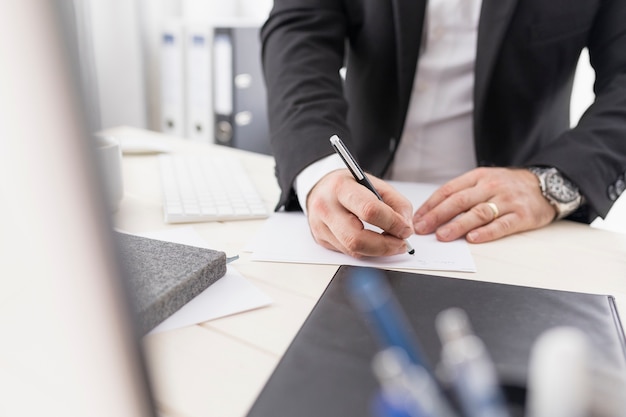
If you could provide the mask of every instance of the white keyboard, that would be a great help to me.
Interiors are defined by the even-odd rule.
[[[162,190],[165,223],[180,223],[267,218],[269,214],[266,206],[247,172],[236,157],[224,156],[215,157],[207,155],[175,155],[165,154],[159,156]]]

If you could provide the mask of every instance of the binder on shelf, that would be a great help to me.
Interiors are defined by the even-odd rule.
[[[213,98],[215,142],[220,144],[260,153],[271,154],[269,139],[269,131],[266,110],[266,92],[261,67],[259,25],[243,25],[219,26],[214,27],[213,50]]]
[[[615,381],[626,372],[626,341],[613,296],[571,292],[426,275],[399,271],[382,271],[419,341],[421,351],[429,364],[439,363],[442,346],[434,325],[437,315],[448,308],[457,307],[466,312],[476,335],[483,341],[493,361],[512,416],[521,416],[524,412],[530,354],[535,341],[547,330],[557,326],[575,327],[585,333],[592,345],[594,373]],[[329,416],[353,417],[369,415],[370,401],[380,389],[370,363],[380,348],[363,316],[353,307],[345,284],[358,267],[341,266],[282,358],[249,412],[247,417],[292,416],[306,417]]]
[[[182,22],[178,20],[170,20],[163,23],[161,33],[160,46],[161,68],[160,82],[161,100],[161,126],[162,132],[181,137],[185,137],[185,85],[184,56],[185,52],[184,39],[184,27]]]
[[[186,28],[186,99],[186,132],[189,139],[213,143],[213,125],[211,69],[211,58],[212,26],[207,23],[187,23]]]

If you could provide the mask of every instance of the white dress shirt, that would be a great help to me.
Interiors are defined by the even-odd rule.
[[[478,23],[482,0],[429,0],[423,37],[423,48],[418,64],[403,134],[387,179],[441,184],[476,167],[472,126],[474,73]],[[333,170],[346,167],[337,155],[331,155],[308,166],[297,176],[295,185],[300,204],[306,213],[306,199],[313,186],[325,175]]]

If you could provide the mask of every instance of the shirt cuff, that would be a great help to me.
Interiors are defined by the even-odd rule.
[[[297,175],[294,186],[301,207],[306,216],[307,212],[306,203],[308,195],[312,189],[324,176],[333,171],[339,169],[345,169],[346,167],[341,158],[336,154],[332,154],[313,163],[308,166]]]

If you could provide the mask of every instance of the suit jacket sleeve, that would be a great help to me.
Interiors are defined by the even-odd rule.
[[[278,206],[297,210],[299,206],[292,185],[297,174],[309,164],[333,152],[328,140],[334,133],[349,141],[349,130],[346,122],[347,104],[343,94],[342,83],[339,71],[344,64],[344,54],[347,22],[341,2],[336,0],[308,1],[288,1],[276,0],[270,16],[261,31],[262,43],[262,60],[268,93],[268,111],[272,149],[276,160],[276,173],[282,193]]]
[[[566,131],[530,159],[529,164],[549,165],[557,167],[579,186],[589,205],[587,217],[581,220],[591,221],[598,215],[604,217],[625,186],[624,179],[626,172],[626,1],[601,1],[588,34],[588,46],[591,63],[596,73],[596,80],[594,85],[595,101],[584,114],[576,127]]]

